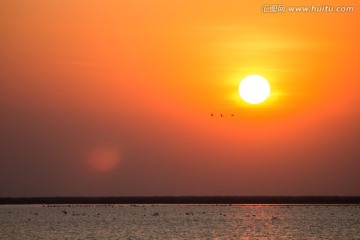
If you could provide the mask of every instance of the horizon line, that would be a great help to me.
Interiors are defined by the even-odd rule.
[[[314,196],[313,195],[307,196],[306,195],[300,196],[277,196],[272,196],[67,196],[45,197],[0,197],[0,205],[10,205],[33,204],[46,204],[44,205],[53,204],[327,204],[334,205],[343,204],[353,204],[360,205],[360,196]]]

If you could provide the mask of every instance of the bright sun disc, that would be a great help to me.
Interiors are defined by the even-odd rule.
[[[242,99],[246,102],[252,104],[258,104],[264,101],[269,97],[270,93],[270,86],[267,80],[264,78],[258,75],[250,75],[242,80],[239,86],[239,94]]]

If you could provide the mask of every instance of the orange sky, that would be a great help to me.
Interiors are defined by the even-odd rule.
[[[0,196],[122,195],[359,195],[360,144],[360,72],[360,28],[359,1],[300,1],[281,1],[287,5],[309,5],[354,6],[355,13],[261,13],[261,5],[276,3],[269,1],[182,1],[127,1],[1,0],[0,5],[0,142]],[[260,74],[270,82],[272,91],[268,101],[256,106],[247,104],[240,99],[237,92],[241,79],[251,74]]]

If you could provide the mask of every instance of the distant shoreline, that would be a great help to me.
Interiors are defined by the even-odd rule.
[[[360,196],[162,196],[154,197],[152,197],[28,197],[24,198],[10,197],[6,197],[0,198],[0,205],[11,205],[34,204],[281,204],[312,205],[316,204],[333,205],[340,205],[355,204],[360,205]]]

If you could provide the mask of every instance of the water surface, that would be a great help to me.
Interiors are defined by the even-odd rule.
[[[360,239],[360,206],[354,205],[329,206],[321,205],[227,205],[2,205],[0,209],[0,239]]]

